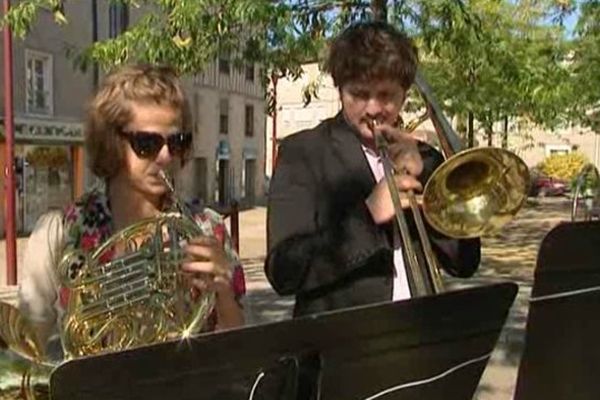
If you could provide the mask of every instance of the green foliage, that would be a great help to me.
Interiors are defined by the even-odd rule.
[[[569,181],[576,177],[583,167],[585,165],[589,162],[586,157],[586,156],[579,152],[572,152],[565,154],[554,154],[544,159],[544,161],[538,166],[539,170],[550,177],[562,179]]]
[[[470,111],[488,135],[493,134],[493,124],[506,118],[524,118],[545,126],[550,127],[566,123],[561,111],[564,107],[563,101],[568,90],[569,74],[568,68],[563,61],[568,50],[562,39],[564,34],[562,27],[548,25],[545,19],[550,9],[549,5],[542,2],[515,2],[488,0],[469,1],[470,14],[475,24],[463,21],[433,43],[422,41],[427,57],[424,61],[425,71],[450,114],[466,116]]]
[[[321,59],[329,38],[352,22],[386,14],[389,21],[408,32],[419,44],[424,72],[446,111],[465,120],[469,112],[491,136],[494,123],[505,118],[523,119],[552,128],[575,120],[600,131],[600,90],[600,53],[600,2],[596,0],[515,0],[312,0],[110,0],[134,7],[148,7],[154,9],[116,38],[103,40],[85,49],[69,48],[69,55],[82,70],[95,62],[105,69],[131,61],[143,61],[172,64],[183,73],[196,74],[220,54],[228,54],[234,65],[241,66],[249,61],[262,64],[262,81],[266,88],[275,79],[286,77],[297,79],[301,74],[302,63]],[[6,19],[17,36],[23,37],[35,22],[38,11],[43,8],[52,10],[57,23],[62,24],[75,17],[68,14],[69,3],[61,0],[24,0],[15,3]],[[563,25],[565,18],[576,11],[580,17],[575,36],[568,38]],[[304,88],[305,100],[318,96],[318,87]],[[413,95],[408,108],[416,109],[423,103]],[[273,107],[272,92],[267,91],[269,110]]]
[[[591,128],[595,132],[600,133],[600,85],[600,1],[596,0],[580,2],[580,16],[576,27],[571,62],[573,73],[572,81],[573,85],[574,99],[570,109],[573,120]]]
[[[592,195],[600,190],[600,179],[598,174],[594,171],[590,171],[582,176],[575,175],[571,181],[570,186],[572,192],[576,190],[577,186],[580,185],[579,187],[581,195]]]

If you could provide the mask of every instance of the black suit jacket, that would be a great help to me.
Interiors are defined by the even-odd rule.
[[[276,167],[270,186],[267,223],[268,253],[265,265],[266,275],[274,289],[281,295],[296,294],[295,316],[383,301],[391,300],[394,269],[393,260],[393,248],[390,238],[391,223],[377,226],[364,203],[376,183],[357,137],[341,114],[323,122],[315,128],[289,136],[281,143]],[[432,245],[441,266],[452,275],[466,277],[472,275],[478,266],[480,258],[480,239],[459,240],[449,239],[427,226]],[[423,186],[435,168],[443,161],[443,157],[430,146],[423,144],[420,148],[424,163],[424,170],[420,178]],[[407,213],[413,238],[417,238],[412,215]],[[418,256],[423,257],[419,244],[415,239]]]

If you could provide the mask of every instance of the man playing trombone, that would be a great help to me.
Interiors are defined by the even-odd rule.
[[[384,174],[382,162],[375,138],[379,135],[386,140],[388,154],[394,169],[393,181],[401,194],[410,190],[421,191],[431,174],[443,161],[442,155],[428,145],[416,141],[398,127],[399,114],[404,104],[408,90],[414,82],[417,66],[417,50],[409,39],[390,25],[379,22],[363,22],[351,26],[333,40],[325,66],[340,94],[342,109],[338,115],[321,123],[316,127],[290,136],[282,142],[270,189],[268,211],[268,255],[265,264],[265,272],[271,284],[280,295],[296,295],[294,315],[298,316],[381,301],[411,298],[405,266],[406,258],[394,221],[396,212]],[[453,276],[468,277],[474,273],[480,262],[480,239],[450,239],[427,225],[426,230],[439,265]],[[407,215],[408,228],[416,239],[414,218]],[[418,259],[423,260],[423,252],[420,244],[413,241]],[[406,196],[402,196],[402,208],[407,206]]]

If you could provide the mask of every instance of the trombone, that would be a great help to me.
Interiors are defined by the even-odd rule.
[[[384,168],[384,175],[391,195],[395,213],[395,221],[399,230],[407,271],[407,278],[412,298],[440,293],[444,290],[438,263],[429,240],[423,217],[432,228],[449,237],[460,239],[478,237],[495,232],[512,220],[526,200],[529,186],[529,174],[527,165],[517,156],[508,150],[492,147],[463,150],[460,139],[444,116],[432,93],[431,89],[419,72],[416,73],[415,85],[426,105],[427,113],[435,128],[442,151],[446,159],[434,172],[424,187],[422,212],[412,191],[406,193],[424,255],[425,266],[420,264],[411,238],[405,213],[401,205],[399,193],[394,180],[394,167],[388,153],[388,143],[382,134],[375,134],[375,143]],[[413,130],[419,125],[411,123],[408,131]],[[379,121],[372,121],[371,128],[376,125]],[[419,118],[419,124],[425,118]]]

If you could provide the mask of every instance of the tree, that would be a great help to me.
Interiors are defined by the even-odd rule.
[[[468,142],[471,147],[474,143],[474,120],[478,121],[487,136],[488,144],[492,143],[495,122],[503,121],[503,144],[507,145],[508,118],[526,118],[546,126],[552,126],[558,122],[557,104],[554,100],[563,92],[568,81],[568,70],[560,63],[565,50],[560,26],[549,25],[544,21],[551,9],[550,5],[542,2],[503,2],[484,0],[469,1],[470,14],[476,18],[477,24],[455,24],[453,29],[438,42],[423,42],[422,47],[425,51],[424,69],[452,115],[466,116],[468,127]]]
[[[297,78],[301,73],[301,66],[304,62],[317,60],[325,47],[327,39],[353,21],[369,18],[388,18],[406,28],[413,26],[426,27],[428,22],[418,11],[432,0],[279,0],[110,0],[132,7],[151,7],[154,12],[145,16],[116,38],[101,40],[84,49],[72,48],[68,51],[78,68],[85,69],[92,63],[98,63],[104,70],[132,60],[171,64],[182,73],[197,73],[221,53],[228,53],[235,65],[256,61],[262,63],[263,81],[266,87],[270,80],[286,77]],[[71,17],[68,13],[68,2],[61,0],[23,0],[14,6],[4,20],[9,22],[15,34],[23,38],[35,21],[38,11],[43,8],[52,10],[57,24],[66,24]],[[436,0],[442,9],[462,9],[462,0]],[[448,16],[440,14],[438,20],[449,26]]]
[[[579,16],[575,31],[572,55],[569,60],[573,73],[573,92],[574,92],[570,116],[574,120],[591,129],[596,133],[600,135],[600,19],[600,1],[596,0],[580,2],[579,7]]]
[[[424,69],[444,106],[452,115],[466,115],[472,139],[474,119],[478,120],[486,130],[491,141],[494,122],[514,116],[525,116],[547,124],[557,112],[556,99],[564,81],[564,72],[556,55],[561,50],[560,29],[541,25],[552,6],[551,1],[438,0],[133,0],[111,0],[134,7],[152,7],[155,12],[148,14],[116,38],[102,40],[84,49],[70,49],[76,65],[84,69],[93,61],[106,69],[134,59],[173,65],[183,73],[197,73],[222,52],[228,53],[235,65],[256,61],[263,65],[263,80],[266,88],[269,81],[283,77],[299,78],[303,62],[318,60],[330,37],[353,21],[371,18],[386,19],[400,27],[417,40],[421,49]],[[68,2],[64,8],[62,0],[23,0],[15,5],[7,18],[17,35],[23,36],[34,21],[37,11],[42,7],[53,9],[57,23],[68,23]]]

